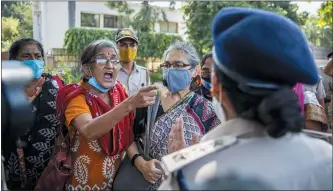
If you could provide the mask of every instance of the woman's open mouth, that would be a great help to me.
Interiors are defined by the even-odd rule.
[[[106,72],[104,75],[104,80],[108,81],[112,81],[113,80],[112,76],[113,78],[113,74],[110,72]]]

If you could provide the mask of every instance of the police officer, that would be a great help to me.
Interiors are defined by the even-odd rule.
[[[121,65],[119,68],[118,79],[127,89],[130,96],[135,94],[140,87],[149,85],[150,83],[148,69],[144,67],[137,65],[134,60],[135,60],[137,54],[139,41],[137,36],[134,31],[128,28],[118,30],[115,41],[119,50]]]
[[[196,189],[198,184],[203,184],[218,175],[227,175],[235,172],[242,177],[251,177],[264,183],[272,189],[311,190],[332,190],[332,145],[322,140],[311,137],[302,132],[304,125],[304,119],[296,96],[291,89],[297,82],[315,85],[319,79],[315,64],[308,47],[305,37],[296,24],[285,18],[274,13],[254,9],[236,8],[224,8],[214,18],[212,30],[214,47],[213,52],[215,67],[212,76],[212,95],[217,98],[224,108],[233,108],[229,110],[225,109],[227,121],[206,134],[202,139],[200,143],[173,153],[162,158],[162,166],[165,172],[165,180],[159,188],[161,190],[191,190]],[[176,135],[168,142],[174,147],[181,144],[177,143]]]

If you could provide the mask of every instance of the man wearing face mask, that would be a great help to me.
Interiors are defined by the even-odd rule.
[[[9,59],[22,61],[23,64],[29,67],[33,70],[34,79],[30,83],[25,89],[26,95],[32,106],[32,111],[35,115],[35,121],[33,126],[28,131],[25,136],[20,137],[20,140],[25,143],[23,149],[15,147],[17,146],[15,142],[9,143],[4,147],[3,152],[5,159],[5,168],[8,174],[8,178],[7,185],[10,190],[23,189],[33,190],[40,176],[48,162],[51,155],[51,149],[54,143],[56,132],[55,128],[59,123],[55,114],[55,100],[58,89],[63,86],[63,82],[56,76],[51,76],[50,74],[44,73],[44,51],[42,45],[36,40],[29,38],[24,38],[14,42],[10,48],[9,53]]]
[[[135,59],[137,54],[139,41],[134,31],[128,28],[120,29],[117,34],[115,40],[117,44],[118,50],[119,48],[119,53],[121,64],[119,68],[118,80],[128,89],[129,96],[133,95],[137,92],[140,87],[144,86],[148,86],[150,83],[149,73],[147,68],[140,66],[135,63]]]

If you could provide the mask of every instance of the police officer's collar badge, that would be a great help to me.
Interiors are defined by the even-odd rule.
[[[162,166],[165,173],[167,175],[200,158],[204,156],[214,152],[221,149],[226,148],[231,145],[235,144],[237,142],[237,138],[233,136],[222,136],[212,140],[208,140],[198,144],[192,146],[162,157],[161,162],[162,160]]]

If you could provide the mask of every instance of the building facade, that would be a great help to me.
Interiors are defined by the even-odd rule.
[[[75,16],[74,28],[75,27],[96,28],[112,30],[116,30],[123,27],[128,27],[130,26],[125,26],[120,13],[116,9],[112,9],[106,6],[104,2],[92,2],[76,1],[74,14],[69,9],[69,3],[66,1],[38,1],[33,6],[33,13],[34,17],[33,24],[33,32],[34,38],[42,42],[47,53],[49,53],[54,48],[63,48],[65,33],[70,27],[70,15],[76,15]],[[185,22],[182,14],[178,9],[172,10],[166,7],[162,8],[166,14],[168,22],[165,22],[160,14],[161,18],[159,22],[155,23],[155,32],[159,33],[176,34],[183,36],[185,35]],[[141,8],[141,3],[129,3],[129,7],[135,10],[131,16],[132,18]]]

